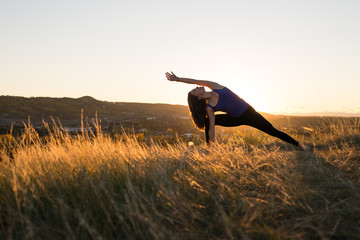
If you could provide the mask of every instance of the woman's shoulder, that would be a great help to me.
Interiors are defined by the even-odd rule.
[[[224,88],[225,88],[225,87],[215,82],[211,82],[211,84],[210,88],[213,90],[220,90]]]
[[[222,91],[227,89],[227,87],[220,85],[216,88],[211,89],[214,91]]]

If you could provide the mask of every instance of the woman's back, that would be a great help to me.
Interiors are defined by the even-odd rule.
[[[250,105],[237,95],[227,88],[225,87],[221,89],[214,89],[213,91],[219,95],[219,98],[217,103],[215,106],[207,105],[216,111],[222,111],[227,113],[232,117],[238,117],[242,115],[249,107]]]

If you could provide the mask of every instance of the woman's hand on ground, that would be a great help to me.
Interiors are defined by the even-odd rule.
[[[167,72],[165,74],[167,79],[170,81],[178,81],[179,80],[179,76],[178,78],[172,71],[171,73]]]

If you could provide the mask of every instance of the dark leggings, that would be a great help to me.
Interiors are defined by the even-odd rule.
[[[219,114],[215,115],[215,125],[218,125],[226,127],[233,127],[242,125],[246,125],[251,126],[266,133],[270,135],[278,138],[282,140],[295,146],[297,146],[300,144],[298,142],[287,134],[274,128],[270,122],[269,122],[252,107],[250,106],[240,117],[234,118],[227,114]],[[206,136],[206,142],[209,143],[209,134],[208,136],[209,127],[208,120],[205,128]]]

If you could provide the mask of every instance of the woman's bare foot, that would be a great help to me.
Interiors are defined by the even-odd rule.
[[[298,146],[301,150],[305,151],[309,151],[311,149],[309,147],[301,143],[300,142]]]

